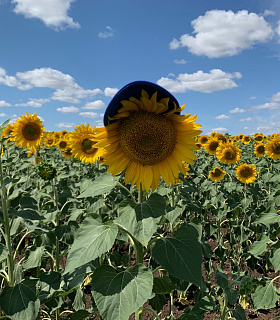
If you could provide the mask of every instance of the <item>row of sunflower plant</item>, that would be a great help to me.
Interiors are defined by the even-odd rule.
[[[2,319],[98,319],[127,320],[132,314],[139,320],[148,312],[151,319],[175,319],[175,308],[182,309],[180,320],[203,319],[205,313],[213,312],[222,319],[246,319],[246,309],[274,309],[279,299],[280,241],[279,237],[280,221],[278,210],[280,203],[280,163],[280,135],[233,136],[218,134],[203,135],[194,117],[179,114],[184,109],[168,99],[142,90],[138,100],[134,96],[121,101],[121,108],[109,116],[105,128],[93,128],[84,123],[69,132],[46,132],[38,115],[24,114],[13,124],[4,123],[1,127],[1,220],[0,236],[1,285],[0,306]],[[191,294],[195,301],[191,306],[189,300]],[[272,269],[275,277],[269,276]]]

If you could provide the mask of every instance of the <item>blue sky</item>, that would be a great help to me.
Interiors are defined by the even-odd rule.
[[[108,104],[118,89],[133,81],[144,80],[157,83],[173,93],[181,105],[186,104],[185,113],[197,114],[197,122],[201,124],[204,135],[216,131],[233,135],[261,132],[265,134],[279,133],[280,126],[280,1],[276,0],[213,0],[209,1],[195,0],[17,0],[0,0],[0,123],[9,118],[13,120],[26,113],[35,113],[43,119],[46,130],[51,131],[72,130],[81,123],[103,126],[103,115]]]

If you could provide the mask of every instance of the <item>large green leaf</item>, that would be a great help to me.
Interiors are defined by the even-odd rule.
[[[272,264],[275,272],[278,272],[280,269],[280,248],[276,249],[278,250],[273,251],[273,255],[270,259],[270,261]]]
[[[192,226],[185,225],[178,229],[175,238],[168,238],[168,237],[157,240],[152,250],[152,257],[172,275],[187,282],[190,282],[199,286],[203,286],[201,269],[202,257],[201,245],[197,239],[197,232]]]
[[[145,246],[147,246],[151,238],[155,232],[162,217],[165,213],[165,201],[163,197],[158,194],[154,193],[149,198],[147,201],[140,204],[135,205],[134,207],[128,206],[119,209],[120,216],[115,222],[123,227],[142,244]]]
[[[104,173],[101,175],[96,179],[87,185],[86,189],[77,197],[79,198],[94,197],[102,194],[110,192],[116,185],[118,182],[118,177],[114,177],[109,173]]]
[[[36,294],[37,286],[37,280],[33,279],[27,279],[13,287],[5,287],[2,292],[0,298],[0,304],[1,308],[5,313],[9,317],[14,320],[32,319],[36,319],[38,312],[39,312],[40,302]]]
[[[21,217],[25,219],[32,220],[41,220],[45,219],[45,217],[41,215],[36,211],[32,209],[29,209],[15,210],[11,208],[10,208],[8,213],[9,213],[10,216],[17,216]]]
[[[43,256],[45,249],[44,247],[40,247],[36,248],[35,247],[30,250],[28,258],[23,262],[23,268],[25,269],[29,269],[37,267],[41,265],[42,256]]]
[[[92,277],[92,293],[99,312],[104,320],[127,320],[131,314],[137,310],[141,306],[150,298],[152,297],[153,277],[151,270],[142,265],[140,264],[118,273],[113,267],[106,265],[99,267],[94,273]]]
[[[60,273],[52,271],[49,272],[40,274],[39,279],[40,288],[39,293],[39,298],[41,302],[46,299],[50,298],[53,293],[60,289],[60,280],[61,276]]]
[[[118,232],[118,227],[114,224],[110,225],[105,225],[90,217],[83,222],[83,223],[77,233],[73,244],[69,251],[69,252],[65,269],[65,273],[70,272],[83,265],[93,260],[94,260],[102,254],[110,250],[114,242]]]
[[[185,206],[181,207],[179,206],[177,206],[172,208],[170,207],[167,208],[167,212],[166,215],[165,215],[169,222],[173,224],[176,219],[182,214],[185,208]]]
[[[273,281],[270,281],[265,287],[259,286],[252,295],[252,299],[255,307],[257,309],[268,309],[273,308],[276,306],[276,302],[278,301],[280,297],[280,293],[277,289],[273,284]]]
[[[280,223],[280,216],[276,211],[272,211],[266,212],[261,213],[260,217],[256,219],[253,223],[260,224],[265,224],[263,225],[269,226],[270,224],[279,223]],[[273,210],[272,208],[271,210]]]
[[[249,251],[253,256],[258,257],[258,256],[266,251],[267,251],[267,245],[270,241],[269,237],[267,235],[263,234],[260,240],[254,242],[251,247]]]
[[[165,276],[161,277],[154,277],[153,293],[160,294],[167,294],[172,292],[176,288],[174,284],[171,281],[169,277]]]

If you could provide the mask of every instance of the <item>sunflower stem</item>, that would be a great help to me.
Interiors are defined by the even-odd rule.
[[[14,280],[14,265],[13,254],[12,241],[10,233],[10,222],[8,212],[7,192],[4,183],[2,161],[0,156],[0,185],[2,186],[1,193],[2,208],[3,212],[4,224],[4,235],[5,241],[8,251],[7,261],[8,273],[8,282],[9,286],[13,287],[15,285]],[[3,145],[1,141],[0,146],[0,153],[1,153]]]
[[[138,193],[138,202],[139,204],[143,202],[143,196],[144,198],[143,192],[142,185],[140,182],[140,187]]]

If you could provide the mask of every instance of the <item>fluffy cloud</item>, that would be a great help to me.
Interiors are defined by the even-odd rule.
[[[54,125],[57,127],[60,128],[72,128],[76,125],[73,123],[66,123],[62,122]]]
[[[85,104],[82,108],[82,109],[91,110],[96,110],[105,109],[106,107],[105,103],[101,100],[95,100],[97,101],[90,102]]]
[[[21,84],[16,78],[12,76],[8,76],[3,68],[0,68],[0,85],[2,84],[11,87],[17,87],[21,86]]]
[[[254,120],[250,117],[248,117],[246,118],[239,119],[239,121],[243,122],[247,121],[245,122],[250,122]]]
[[[98,35],[99,38],[106,38],[111,37],[113,36],[115,31],[109,26],[106,26],[106,31],[104,32],[100,32]]]
[[[87,90],[82,88],[78,86],[76,86],[72,88],[71,87],[66,89],[60,89],[56,90],[51,98],[53,100],[57,100],[65,102],[74,103],[80,103],[80,99],[81,99],[94,96],[98,94],[102,94],[103,92],[99,89],[92,89],[94,90],[87,89]]]
[[[67,27],[74,28],[79,28],[80,26],[78,22],[74,22],[72,18],[67,15],[67,13],[70,8],[71,3],[75,1],[75,0],[21,0],[12,0],[13,5],[15,3],[14,12],[18,14],[23,14],[27,18],[37,18],[43,21],[46,26],[51,27],[57,30],[67,28]]]
[[[277,102],[271,101],[273,102],[269,102],[261,105],[253,106],[248,109],[251,111],[256,110],[267,109],[271,110],[276,109],[280,107],[280,104]]]
[[[217,127],[219,128],[214,128],[210,130],[213,132],[215,131],[216,132],[222,132],[220,133],[225,132],[229,131],[228,130],[227,128],[221,127]]]
[[[81,110],[79,108],[72,106],[68,107],[64,107],[55,109],[59,112],[64,113],[62,114],[71,113],[77,113]]]
[[[233,73],[227,73],[219,69],[211,69],[210,73],[206,73],[200,70],[198,72],[191,74],[186,73],[180,74],[176,79],[172,79],[163,77],[157,81],[157,84],[165,88],[171,92],[179,93],[183,93],[189,90],[197,91],[206,93],[210,93],[214,91],[219,91],[233,88],[238,86],[232,79],[236,78],[238,79],[242,77],[241,73],[237,72]]]
[[[179,64],[186,64],[189,62],[187,60],[183,59],[176,59],[175,58],[174,63]]]
[[[214,118],[220,120],[226,119],[229,119],[230,117],[226,115],[220,115]]]
[[[182,35],[179,40],[175,39],[169,44],[170,49],[177,49],[180,47],[187,47],[190,52],[196,55],[205,55],[211,58],[215,58],[235,55],[245,49],[248,49],[252,47],[256,44],[265,42],[271,39],[274,33],[270,25],[265,21],[264,17],[260,16],[255,13],[248,13],[247,9],[235,13],[230,10],[229,11],[219,10],[212,10],[207,12],[206,12],[204,16],[200,16],[191,22],[195,36],[187,34]]]
[[[8,116],[4,113],[0,113],[0,117],[6,117]]]
[[[106,87],[104,91],[105,96],[112,97],[120,90],[117,88],[112,88]]]
[[[242,109],[238,108],[234,108],[236,109],[229,110],[229,113],[242,113],[246,112],[246,110],[241,108]]]
[[[30,98],[28,102],[24,103],[16,104],[14,105],[17,106],[32,107],[39,108],[43,106],[41,105],[47,102],[51,102],[50,101],[49,99],[32,99]]]
[[[8,107],[13,106],[11,104],[6,102],[7,101],[1,100],[0,101],[0,107]]]
[[[98,114],[93,112],[82,112],[80,113],[79,114],[79,115],[84,117],[91,118],[97,118],[98,116]]]
[[[280,92],[275,93],[277,94],[272,95],[272,96],[271,100],[275,102],[280,102]]]

